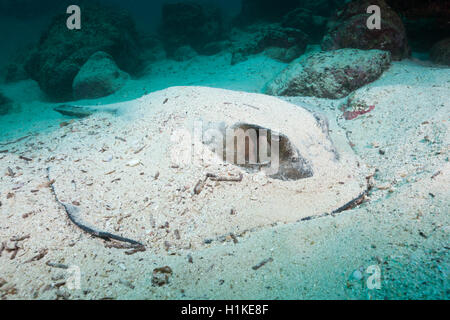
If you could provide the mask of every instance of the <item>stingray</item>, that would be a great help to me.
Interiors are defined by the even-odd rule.
[[[202,87],[176,87],[153,93],[133,101],[105,106],[76,106],[59,108],[68,115],[92,115],[85,123],[86,127],[102,125],[102,118],[94,115],[98,111],[111,113],[107,132],[92,137],[82,130],[67,136],[54,152],[68,156],[49,169],[49,178],[57,180],[53,190],[55,197],[64,209],[70,221],[82,230],[98,238],[120,241],[135,246],[150,244],[154,247],[185,248],[186,244],[201,245],[212,239],[224,239],[224,235],[240,235],[246,232],[280,223],[291,223],[339,213],[363,203],[368,191],[367,177],[372,173],[353,152],[345,135],[336,128],[329,130],[327,120],[300,107],[271,96]],[[274,174],[262,163],[241,165],[223,158],[225,148],[216,148],[224,141],[215,139],[228,128],[244,133],[249,129],[267,130],[267,135],[254,135],[259,144],[261,136],[268,139],[277,132],[280,148],[280,172]],[[135,216],[127,222],[129,228],[141,242],[110,233],[88,225],[82,218],[91,219],[91,224],[106,223],[105,216],[122,217],[124,211]],[[79,207],[61,201],[63,195],[65,200],[83,199]],[[115,156],[110,162],[97,150],[107,150]],[[199,120],[203,125],[198,138],[195,134],[195,125]],[[126,141],[113,140],[118,135],[126,135]],[[73,189],[72,178],[83,187]],[[164,222],[170,222],[170,231],[165,232]],[[206,165],[204,159],[213,159],[215,163]],[[188,162],[179,162],[188,152]],[[211,140],[201,136],[208,132]],[[206,181],[205,177],[220,177],[215,180],[210,178]],[[245,154],[253,154],[248,147]],[[196,187],[201,180],[201,188]],[[79,171],[87,172],[80,176]]]

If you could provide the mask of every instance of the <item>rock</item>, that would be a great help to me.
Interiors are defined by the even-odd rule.
[[[400,60],[410,56],[410,50],[406,34],[405,28],[399,16],[388,6],[384,0],[357,0],[346,5],[342,11],[339,11],[322,42],[322,50],[334,50],[344,48],[353,48],[366,50],[377,49],[391,52],[392,60]],[[381,9],[381,22],[382,28],[379,30],[371,30],[367,28],[367,21],[370,16],[367,12],[367,8],[372,5],[378,5]]]
[[[277,24],[258,24],[242,29],[234,29],[231,36],[232,40],[232,65],[246,60],[249,55],[258,54],[269,48],[277,48],[285,50],[270,50],[269,55],[284,62],[289,62],[304,53],[307,45],[307,35],[300,30],[289,28],[284,28]]]
[[[409,42],[414,52],[428,52],[434,44],[443,39],[450,37],[449,19],[450,15],[450,3],[446,0],[385,0],[401,17],[404,23],[406,29]]]
[[[80,6],[83,13],[82,30],[69,30],[66,26],[67,15],[63,14],[55,17],[49,27],[41,37],[35,53],[30,56],[25,66],[27,73],[38,82],[42,90],[52,98],[58,100],[72,100],[72,83],[80,69],[95,52],[103,51],[111,55],[119,68],[130,73],[136,72],[141,64],[138,36],[132,18],[127,14],[121,11],[117,11],[111,8],[90,4]]]
[[[93,99],[107,96],[121,89],[129,78],[128,74],[120,70],[109,54],[99,51],[91,56],[87,62],[83,65],[73,81],[73,94],[76,99]]]
[[[285,0],[281,1],[277,0],[243,0],[240,14],[236,19],[235,23],[242,26],[252,24],[256,22],[280,22],[283,17],[290,12],[299,9],[307,9],[314,15],[324,16],[328,17],[342,4],[342,0]]]
[[[218,41],[209,43],[204,46],[202,50],[202,54],[207,55],[214,55],[219,53],[223,51],[229,50],[231,46],[231,42],[227,40],[223,40],[225,41]]]
[[[292,63],[273,80],[267,84],[265,91],[267,94],[280,96],[314,96],[322,98],[327,98],[336,99],[345,97],[353,91],[379,78],[384,71],[390,66],[391,58],[388,52],[377,50],[340,49],[335,51],[314,53],[303,56]]]
[[[10,83],[17,82],[23,80],[29,79],[29,77],[24,68],[23,64],[17,63],[11,63],[6,66],[4,79],[6,83]]]
[[[208,43],[221,40],[223,31],[221,11],[217,8],[196,3],[190,2],[178,2],[180,3],[164,4],[162,12],[162,38],[164,42],[166,50],[170,57],[180,47],[188,45],[195,49],[197,52],[201,53],[203,47]]]
[[[29,79],[29,75],[27,73],[25,69],[25,64],[29,55],[29,52],[33,50],[33,47],[29,46],[26,46],[19,49],[16,54],[12,56],[9,62],[6,66],[4,70],[4,77],[5,83],[11,83],[23,80]]]
[[[298,46],[294,46],[290,48],[287,48],[271,47],[265,50],[265,54],[271,58],[282,62],[288,63],[294,60],[300,56],[305,52],[305,48]]]
[[[164,48],[164,45],[162,41],[158,36],[151,34],[147,34],[140,37],[142,47],[142,51],[141,56],[143,61],[147,63],[167,59],[167,54]]]
[[[281,17],[290,11],[295,9],[299,4],[299,0],[287,0],[283,1],[265,0],[242,0],[242,4],[241,11],[238,18],[238,22],[241,24],[250,24],[259,21],[266,21],[277,22],[279,19]]]
[[[302,0],[301,3],[300,7],[309,10],[313,15],[320,16],[328,17],[332,16],[335,12],[335,11],[339,9],[344,5],[346,1],[338,0],[305,0],[307,1]]]
[[[291,28],[302,30],[308,35],[310,40],[315,43],[320,43],[326,31],[327,19],[326,17],[314,15],[309,9],[299,8],[295,10],[290,12],[283,17],[281,24],[282,27]]]
[[[173,55],[173,59],[177,61],[186,61],[191,59],[197,56],[197,52],[190,46],[182,46],[175,51]]]
[[[443,22],[436,18],[429,18],[409,19],[403,16],[402,19],[406,29],[408,40],[413,52],[429,52],[435,43],[436,43],[443,39],[450,37],[450,29],[448,26],[448,22]]]
[[[61,0],[57,2],[53,0],[42,0],[38,1],[32,0],[2,0],[0,3],[0,13],[5,12],[9,17],[13,17],[22,20],[26,20],[35,18],[38,16],[43,16],[52,10],[52,12],[56,9],[60,9],[64,10],[64,5],[66,9],[70,1],[66,0]]]
[[[0,115],[5,115],[12,111],[13,107],[13,101],[6,97],[0,92]]]
[[[450,66],[450,38],[447,38],[435,44],[432,48],[430,54],[431,60],[435,63],[439,64],[448,65]]]

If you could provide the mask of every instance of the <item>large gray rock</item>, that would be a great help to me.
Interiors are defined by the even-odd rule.
[[[118,68],[116,64],[110,55],[104,52],[97,52],[84,64],[75,78],[73,84],[73,91],[75,99],[93,99],[103,97],[111,94],[122,88],[130,76]]]
[[[314,96],[322,98],[327,98],[336,99],[345,97],[353,91],[379,78],[382,73],[390,66],[391,60],[390,53],[378,50],[339,49],[335,51],[314,53],[303,56],[293,62],[273,80],[267,84],[265,91],[267,94],[279,96]]]
[[[446,65],[450,65],[450,38],[448,38],[441,41],[440,41],[433,46],[431,50],[430,56],[433,62],[440,64]]]

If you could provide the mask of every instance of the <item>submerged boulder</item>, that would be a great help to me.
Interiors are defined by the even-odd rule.
[[[289,62],[298,57],[305,52],[308,40],[307,35],[300,30],[291,28],[284,28],[277,24],[258,24],[242,29],[234,29],[232,35],[232,65],[246,60],[249,55],[257,54],[269,49],[269,55],[283,62]],[[277,47],[277,51],[272,49]]]
[[[324,98],[336,99],[345,97],[353,91],[379,78],[384,71],[390,66],[391,60],[390,53],[378,50],[339,49],[335,51],[314,53],[303,56],[292,63],[266,86],[265,91],[267,94],[279,96],[313,96]]]
[[[111,94],[121,89],[128,79],[129,75],[118,68],[112,57],[108,54],[100,51],[91,56],[87,62],[83,65],[73,81],[73,94],[75,99],[93,99],[103,97]]]
[[[384,0],[356,0],[347,4],[343,10],[338,12],[327,33],[323,40],[322,45],[322,50],[334,50],[344,48],[353,48],[366,50],[377,49],[391,52],[392,60],[400,60],[410,56],[410,49],[407,38],[405,28],[401,19],[396,12],[389,7]],[[372,5],[378,5],[381,9],[381,29],[370,30],[367,26],[367,21],[371,14],[367,14],[367,8]]]
[[[13,108],[13,104],[12,100],[3,95],[1,91],[0,94],[0,115],[5,115],[9,113]]]
[[[404,23],[406,29],[409,42],[414,52],[428,52],[435,43],[450,36],[449,18],[450,16],[450,2],[447,0],[385,0],[401,17]]]
[[[27,73],[25,69],[25,64],[29,55],[30,49],[32,52],[33,48],[30,46],[26,46],[19,49],[16,54],[15,54],[10,58],[9,62],[4,69],[4,79],[6,83],[11,83],[23,80],[29,79],[29,75]]]
[[[25,20],[33,19],[39,17],[45,16],[49,12],[54,12],[57,10],[64,10],[71,1],[67,0],[60,0],[56,1],[52,0],[38,0],[40,1],[32,0],[0,0],[0,15],[3,14],[7,15],[9,17],[13,17],[18,19]]]
[[[223,40],[221,41],[217,41],[206,44],[202,49],[202,54],[205,55],[214,55],[219,53],[225,51],[229,50],[231,46],[231,42],[228,40]]]
[[[242,0],[242,4],[241,11],[235,22],[240,25],[246,25],[258,22],[280,22],[284,15],[297,9],[306,9],[316,16],[323,16],[327,17],[333,14],[334,10],[342,4],[342,0],[264,0]]]
[[[221,11],[217,8],[192,2],[180,2],[176,3],[164,4],[162,11],[162,28],[161,26],[162,37],[168,54],[171,55],[180,47],[188,45],[195,49],[197,52],[201,53],[204,46],[211,42],[220,40],[223,36],[222,16]]]
[[[197,56],[197,52],[190,46],[182,46],[175,51],[173,55],[173,59],[177,61],[186,61],[191,59]]]
[[[134,23],[130,15],[124,12],[115,10],[111,8],[94,5],[82,5],[83,18],[81,30],[69,30],[66,26],[67,15],[63,14],[55,17],[47,30],[43,34],[35,51],[28,60],[25,68],[31,78],[37,81],[42,90],[55,100],[68,100],[72,98],[72,83],[79,70],[96,51],[103,51],[111,55],[120,68],[130,73],[135,73],[140,65],[139,43]]]
[[[299,4],[299,0],[286,0],[282,1],[270,0],[242,0],[242,3],[240,15],[238,17],[238,23],[243,24],[250,24],[255,22],[266,21],[277,22],[284,15],[290,11],[295,9]]]
[[[163,60],[167,58],[167,54],[164,48],[163,42],[156,34],[150,33],[145,33],[140,35],[140,39],[142,46],[142,51],[141,55],[142,59],[146,64],[160,60]],[[141,70],[140,74],[144,70]]]
[[[314,15],[312,11],[303,8],[299,8],[286,14],[283,18],[281,24],[284,27],[298,29],[304,31],[308,36],[311,41],[315,43],[320,43],[326,31],[327,21],[328,21],[326,17]]]
[[[448,38],[441,41],[440,41],[433,46],[430,53],[430,56],[433,62],[438,64],[449,65],[450,67],[450,38]]]

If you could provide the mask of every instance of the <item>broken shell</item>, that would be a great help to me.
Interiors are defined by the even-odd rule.
[[[127,163],[127,166],[131,167],[135,167],[139,165],[140,164],[141,164],[140,160],[136,159],[134,159]]]

